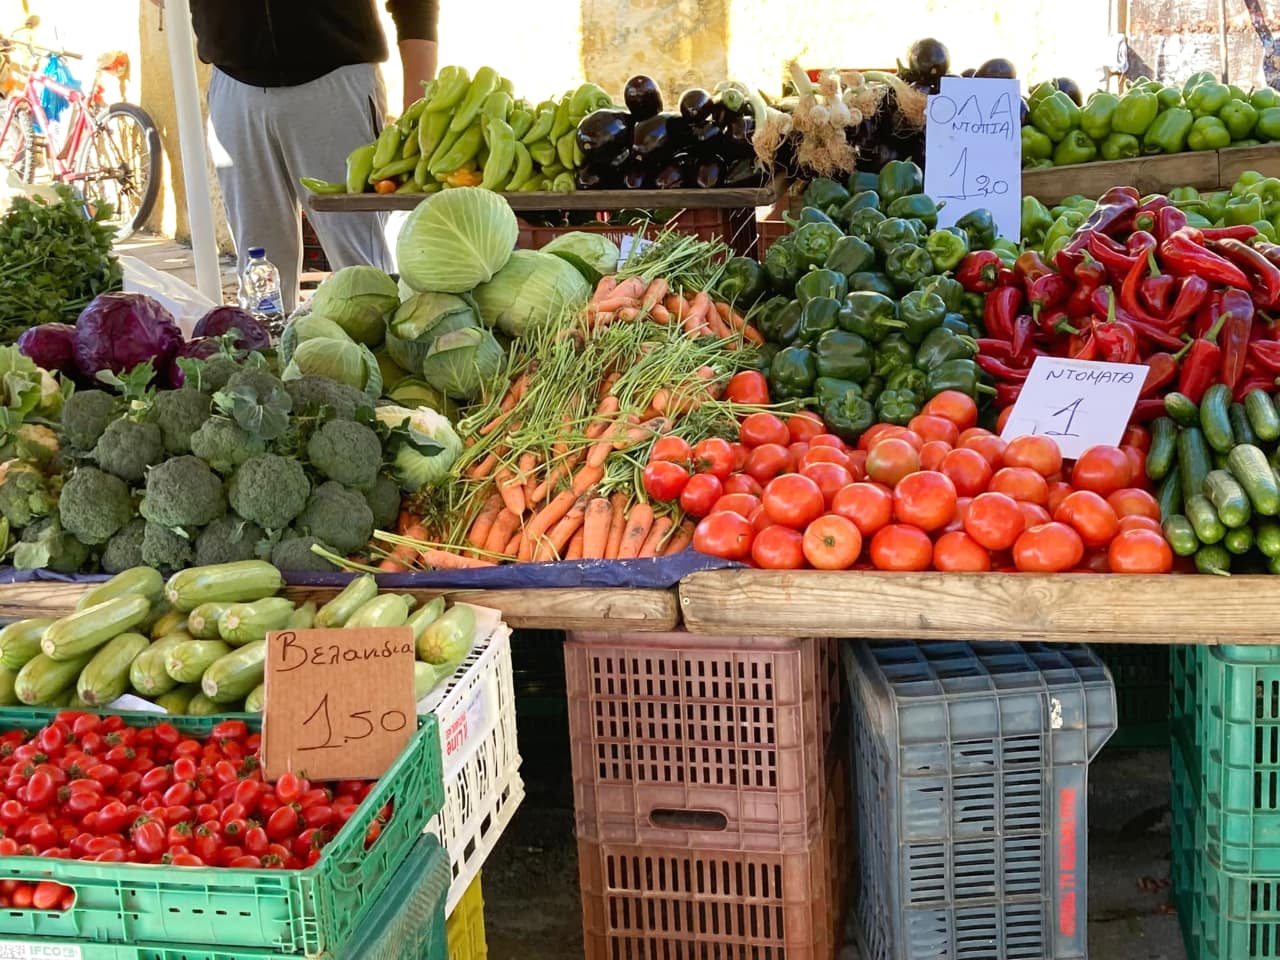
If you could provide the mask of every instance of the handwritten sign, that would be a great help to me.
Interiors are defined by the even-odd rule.
[[[939,227],[954,225],[959,218],[977,208],[990,209],[1000,235],[1016,241],[1020,238],[1021,206],[1020,94],[1017,80],[962,78],[943,78],[940,94],[929,97],[926,118],[925,194],[944,205],[939,212]]]
[[[263,743],[264,775],[271,780],[286,772],[304,772],[313,780],[376,778],[384,773],[408,744],[416,729],[413,633],[410,627],[389,628],[289,630],[268,634]]]
[[[1058,443],[1064,458],[1074,459],[1090,447],[1101,444],[1116,445],[1121,440],[1147,373],[1147,366],[1040,356],[1035,361],[1001,435],[1006,441],[1018,436],[1035,434],[1053,437]]]

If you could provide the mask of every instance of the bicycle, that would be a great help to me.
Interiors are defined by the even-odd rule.
[[[9,96],[0,128],[0,160],[25,182],[34,183],[40,178],[71,186],[85,202],[91,214],[103,204],[110,204],[113,212],[108,222],[117,228],[117,239],[125,239],[144,223],[154,207],[160,187],[161,151],[158,130],[146,111],[128,102],[106,103],[103,75],[121,76],[128,68],[128,58],[118,53],[99,60],[89,94],[52,79],[38,68],[52,58],[82,60],[79,54],[35,46],[27,42],[6,40],[7,45],[26,47],[36,59],[21,88]],[[43,106],[42,96],[47,90],[69,101],[55,128]]]

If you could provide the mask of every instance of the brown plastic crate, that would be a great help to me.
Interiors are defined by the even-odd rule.
[[[585,839],[676,848],[776,851],[804,851],[821,828],[825,793],[823,775],[841,690],[837,648],[834,640],[757,637],[707,637],[678,633],[616,635],[569,633],[564,649],[577,835]]]
[[[652,223],[643,226],[631,220],[612,222],[617,212],[597,211],[595,215],[597,219],[605,222],[580,226],[537,226],[520,219],[517,247],[521,249],[540,249],[561,235],[574,232],[601,233],[618,244],[625,235],[643,235],[651,238],[667,227],[704,240],[723,240],[739,255],[750,255],[756,250],[757,240],[755,212],[754,208],[688,208],[681,211],[664,224]]]
[[[769,248],[778,240],[789,233],[791,229],[789,224],[783,220],[764,219],[757,222],[758,247],[757,254],[757,259],[763,262]]]

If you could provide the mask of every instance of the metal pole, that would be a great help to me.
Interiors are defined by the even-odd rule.
[[[1223,83],[1229,83],[1229,60],[1226,0],[1219,0],[1219,24],[1220,46],[1221,78]]]
[[[198,288],[203,295],[216,303],[223,302],[207,156],[192,39],[192,27],[188,0],[165,0],[164,10],[173,83],[190,232]]]

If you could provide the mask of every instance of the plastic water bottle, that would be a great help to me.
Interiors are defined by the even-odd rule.
[[[273,338],[277,338],[283,330],[285,321],[279,271],[273,263],[266,259],[264,247],[253,247],[248,250],[249,259],[240,278],[238,296],[240,307],[261,321]]]

